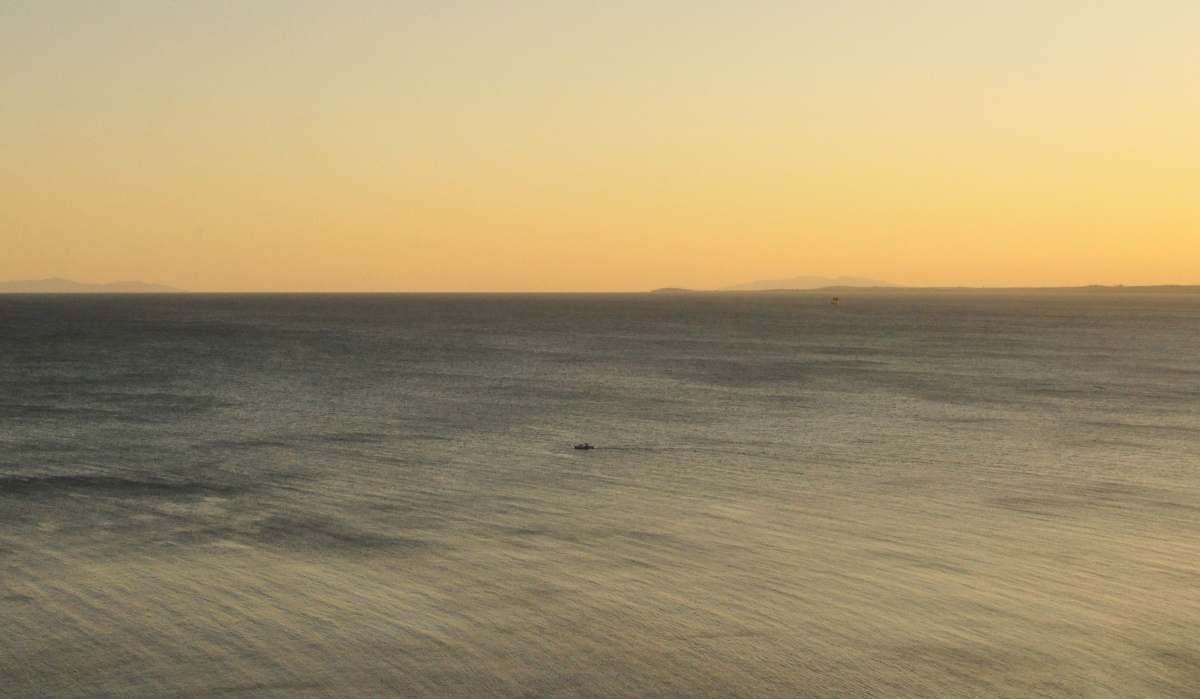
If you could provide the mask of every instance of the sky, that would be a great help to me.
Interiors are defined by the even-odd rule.
[[[1200,2],[1012,0],[663,1],[152,0],[6,0],[0,4],[0,280],[63,277],[85,282],[139,280],[199,291],[637,291],[669,286],[701,289],[796,275],[865,276],[911,286],[1045,286],[1099,284],[1200,284]]]

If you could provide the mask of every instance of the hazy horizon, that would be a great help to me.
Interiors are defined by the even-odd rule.
[[[1200,5],[1105,0],[1087,4],[923,1],[896,4],[867,0],[794,4],[717,2],[696,7],[667,2],[620,3],[342,2],[170,5],[139,0],[119,6],[49,1],[0,7],[0,129],[5,135],[0,173],[0,279],[72,278],[94,283],[136,278],[195,291],[632,291],[674,286],[707,290],[797,274],[856,275],[911,286],[1001,287],[1200,284],[1200,102],[1195,99],[1200,77]]]
[[[328,289],[265,289],[233,288],[217,290],[207,289],[187,289],[141,280],[124,280],[113,282],[79,282],[58,277],[40,279],[0,280],[0,294],[53,293],[162,293],[205,294],[290,294],[294,293],[333,294],[413,294],[428,293],[511,294],[530,293],[565,294],[646,293],[665,290],[704,292],[771,291],[817,291],[828,288],[855,289],[865,291],[944,290],[1052,290],[1056,289],[1071,290],[1092,287],[1103,289],[1147,289],[1176,287],[1189,290],[1200,289],[1200,284],[1083,284],[1061,285],[1015,285],[1007,286],[947,285],[914,286],[895,284],[830,284],[818,286],[793,287],[768,285],[766,280],[715,288],[696,288],[677,286],[612,290],[575,289],[570,290],[478,289],[465,290],[427,289],[362,289],[358,288]],[[53,286],[61,288],[41,288],[44,286]]]
[[[463,293],[480,294],[535,293],[581,293],[642,293],[663,291],[718,292],[784,291],[821,291],[827,289],[840,289],[876,292],[899,291],[949,291],[964,290],[968,291],[1073,290],[1092,288],[1111,290],[1120,288],[1166,290],[1176,288],[1184,292],[1200,293],[1200,285],[1101,285],[1022,287],[971,287],[965,286],[909,287],[878,280],[846,276],[831,278],[803,275],[795,278],[772,280],[763,280],[716,289],[690,289],[679,287],[664,287],[616,292],[533,292],[493,291],[451,292],[373,291],[344,290],[340,291],[307,291],[303,292],[226,290],[218,292],[195,291],[139,280],[126,280],[114,282],[79,282],[59,277],[33,280],[0,280],[0,294],[197,294],[214,293],[221,294],[298,293],[357,294]]]

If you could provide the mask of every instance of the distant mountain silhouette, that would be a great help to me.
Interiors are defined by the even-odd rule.
[[[896,288],[900,286],[889,282],[857,277],[843,276],[835,278],[816,276],[799,276],[794,278],[757,281],[728,287],[721,289],[727,291],[789,289],[817,289],[827,287],[883,287]]]
[[[0,293],[183,293],[183,290],[163,285],[146,283],[139,281],[130,281],[101,284],[82,283],[60,278],[0,282]]]

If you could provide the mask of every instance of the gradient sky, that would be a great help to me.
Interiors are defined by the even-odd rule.
[[[625,2],[275,0],[115,1],[7,0],[0,4],[0,280],[61,276],[91,283],[136,279],[201,291],[626,291],[668,286],[706,288],[803,274],[867,276],[910,285],[1200,284],[1200,2],[898,0]]]

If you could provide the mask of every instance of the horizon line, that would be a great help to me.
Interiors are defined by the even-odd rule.
[[[138,296],[295,295],[590,295],[695,294],[747,295],[764,294],[797,294],[834,291],[845,293],[861,292],[880,293],[942,292],[1000,292],[1039,291],[1108,292],[1173,291],[1187,293],[1200,293],[1200,284],[1108,285],[1092,284],[1069,286],[853,286],[842,285],[808,288],[730,289],[697,289],[678,287],[663,287],[646,290],[616,291],[287,291],[194,291],[179,289],[159,291],[127,291],[113,290],[69,291],[0,291],[0,296]]]

